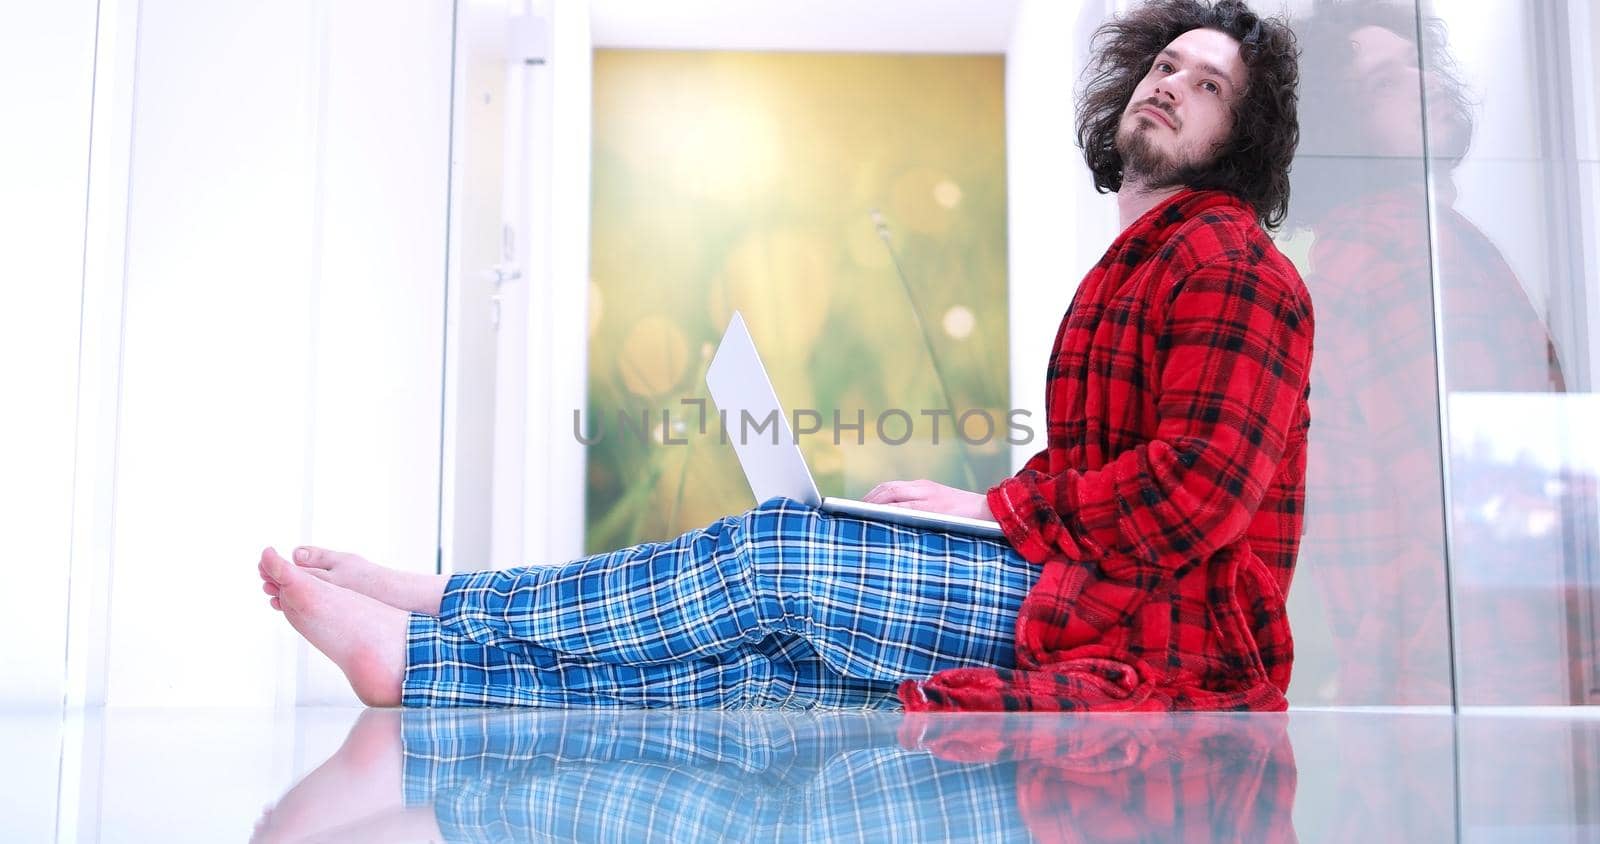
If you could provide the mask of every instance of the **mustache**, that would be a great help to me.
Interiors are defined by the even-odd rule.
[[[1148,106],[1156,108],[1160,110],[1167,115],[1175,126],[1181,125],[1172,106],[1156,97],[1153,96],[1141,101],[1134,103],[1129,107],[1128,112],[1132,113],[1140,108]]]

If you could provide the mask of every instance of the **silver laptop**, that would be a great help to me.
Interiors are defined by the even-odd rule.
[[[728,436],[758,502],[782,496],[830,512],[914,527],[1003,539],[998,522],[922,511],[903,507],[821,496],[741,315],[735,312],[707,371],[707,385],[714,403],[725,413]],[[765,422],[775,414],[776,435]],[[746,412],[752,421],[749,427],[741,423]]]

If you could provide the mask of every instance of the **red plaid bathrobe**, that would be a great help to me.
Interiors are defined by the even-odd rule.
[[[1223,191],[1184,191],[1151,210],[1123,232],[1082,282],[1057,335],[1047,385],[1047,446],[1019,472],[987,492],[990,508],[1018,553],[1044,570],[1021,607],[1015,630],[1017,669],[961,668],[902,685],[900,695],[908,710],[1284,710],[1293,652],[1285,605],[1301,533],[1313,324],[1310,296],[1292,264],[1275,249],[1248,205]]]

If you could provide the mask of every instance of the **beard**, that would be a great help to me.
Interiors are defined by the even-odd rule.
[[[1150,136],[1157,127],[1152,117],[1136,117],[1131,125],[1117,132],[1115,147],[1122,160],[1124,181],[1136,181],[1149,190],[1191,185],[1202,172],[1202,166],[1169,154],[1154,143]]]
[[[1131,115],[1131,120],[1116,132],[1117,153],[1122,159],[1123,182],[1134,181],[1153,191],[1167,187],[1194,187],[1202,182],[1206,172],[1222,152],[1222,143],[1212,148],[1210,157],[1202,161],[1192,160],[1167,152],[1150,140],[1150,134],[1165,127],[1146,115]],[[1153,98],[1139,102],[1138,106],[1151,106],[1164,110],[1176,120],[1176,115]]]

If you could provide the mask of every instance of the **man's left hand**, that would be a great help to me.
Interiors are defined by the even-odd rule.
[[[989,520],[993,519],[984,494],[953,488],[928,480],[890,481],[878,485],[863,498],[868,503],[885,504],[950,515]]]

